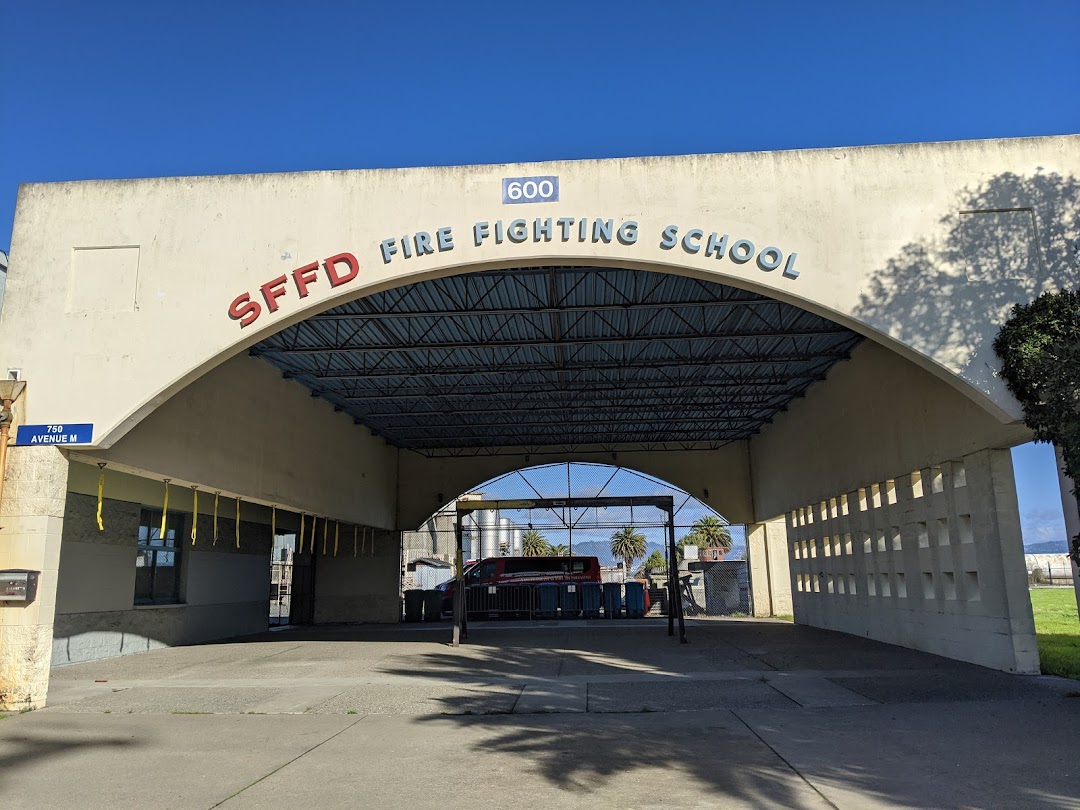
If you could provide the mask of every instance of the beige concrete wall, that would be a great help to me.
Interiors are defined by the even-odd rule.
[[[378,531],[368,535],[366,546],[367,553],[353,556],[351,539],[341,547],[339,556],[320,559],[316,574],[315,623],[395,623],[400,620],[401,610],[398,586],[401,562],[400,547],[400,534],[396,532]]]
[[[108,462],[109,468],[172,479],[174,488],[183,493],[190,485],[199,485],[205,502],[215,491],[293,510],[384,528],[394,526],[397,451],[321,400],[315,399],[299,384],[286,381],[270,364],[245,356],[235,357],[173,396],[108,451],[82,451],[77,459]]]
[[[426,278],[494,267],[539,264],[612,264],[688,274],[751,289],[799,305],[878,338],[953,384],[1004,420],[1018,417],[1020,411],[997,378],[990,343],[1010,304],[1056,286],[1077,286],[1079,271],[1069,258],[1080,169],[1080,136],[1049,138],[489,166],[38,184],[20,188],[0,340],[0,362],[21,369],[32,387],[19,417],[34,422],[93,422],[96,442],[109,446],[160,404],[217,364],[284,326],[362,294]],[[573,239],[472,244],[474,223],[569,216],[637,221],[639,236],[633,244]],[[233,299],[277,277],[345,251],[356,254],[361,271],[354,280],[332,289],[323,271],[305,299],[289,286],[277,309],[244,330],[227,312]],[[661,234],[667,225],[725,233],[798,255],[798,278],[676,247],[664,249]],[[550,174],[561,178],[559,203],[502,206],[502,177]],[[441,227],[453,229],[454,249],[383,263],[379,242]]]
[[[574,461],[612,464],[641,472],[682,488],[714,509],[732,523],[745,523],[753,520],[752,493],[746,442],[734,441],[715,450],[681,451],[622,452],[600,456],[590,453],[555,453],[536,456],[514,451],[492,455],[429,458],[415,452],[403,451],[399,458],[398,526],[406,530],[415,530],[448,501],[499,475],[540,464]]]
[[[793,511],[787,517],[795,619],[799,623],[846,632],[1011,672],[1038,673],[1039,667],[1010,452],[1004,449],[982,451],[896,479],[873,483]]]
[[[32,709],[44,706],[47,694],[61,543],[69,463],[58,449],[47,447],[10,447],[5,474],[4,498],[0,510],[0,569],[26,569],[41,572],[36,598],[33,602],[0,602],[0,709]]]
[[[201,502],[195,546],[188,540],[192,521],[190,494],[179,489],[168,507],[184,520],[179,549],[181,564],[180,603],[165,605],[135,605],[136,550],[141,509],[161,507],[161,484],[114,471],[107,474],[108,491],[137,499],[104,498],[102,505],[103,531],[96,524],[96,494],[69,492],[61,549],[52,655],[53,666],[264,631],[268,623],[270,547],[270,511],[248,506],[240,523],[240,548],[236,546],[233,510],[220,517],[219,543],[213,544],[213,516],[203,510],[212,508],[212,498]],[[71,481],[76,488],[87,489],[91,478],[96,482],[97,470],[73,462]],[[247,519],[253,511],[258,520]]]
[[[1030,431],[1022,425],[1003,425],[975,403],[913,363],[869,340],[857,346],[850,360],[833,367],[826,380],[811,387],[804,398],[794,402],[750,442],[755,515],[758,520],[769,519],[798,507],[846,492],[870,482],[895,477],[988,447],[1014,445],[1030,440]]]
[[[181,550],[181,604],[148,607],[134,604],[135,553],[141,508],[161,509],[164,493],[164,483],[106,468],[102,516],[105,529],[99,532],[95,518],[98,467],[73,461],[70,465],[69,488],[60,557],[52,656],[53,666],[265,631],[269,605],[271,532],[274,525],[279,533],[299,532],[299,514],[247,502],[241,504],[239,549],[236,544],[235,501],[224,497],[219,503],[218,542],[214,543],[213,493],[203,492],[199,498],[196,542],[192,546],[188,538],[195,500],[189,488],[171,485],[169,509],[183,515],[186,522]],[[329,523],[327,553],[323,554],[323,520],[319,521],[316,539],[316,622],[398,621],[397,533],[364,526],[367,552],[372,550],[371,536],[380,537],[375,556],[353,556],[352,525],[341,525],[339,556],[333,556],[334,520]],[[306,561],[311,553],[311,517],[305,518]]]
[[[786,522],[783,517],[774,520],[747,526],[747,555],[752,595],[753,615],[757,617],[793,616],[793,609]]]

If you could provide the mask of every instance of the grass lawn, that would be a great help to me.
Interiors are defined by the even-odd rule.
[[[1080,679],[1080,622],[1078,618],[1075,591],[1070,588],[1032,588],[1030,594],[1034,616],[1042,673]]]

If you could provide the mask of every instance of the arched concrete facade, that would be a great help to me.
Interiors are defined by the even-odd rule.
[[[70,453],[50,447],[12,447],[4,502],[0,567],[42,570],[42,596],[33,608],[0,608],[0,645],[20,653],[0,657],[0,704],[32,705],[43,701],[42,652],[52,637],[64,516],[89,463],[107,463],[116,474],[173,479],[265,507],[278,506],[382,531],[413,527],[447,498],[495,474],[528,464],[525,449],[500,456],[431,459],[391,448],[243,351],[268,335],[351,299],[426,279],[496,268],[536,265],[615,266],[688,275],[748,289],[825,316],[871,338],[760,434],[707,453],[654,452],[615,460],[684,487],[733,520],[761,527],[784,515],[798,619],[1023,672],[1036,667],[1029,609],[1020,607],[1015,559],[1021,542],[1006,448],[1029,436],[995,371],[991,342],[1012,304],[1077,281],[1080,136],[1054,138],[510,165],[40,184],[20,188],[0,337],[3,361],[29,384],[14,413],[15,424],[91,423],[93,441]],[[968,630],[947,604],[967,587],[942,585],[943,578],[985,571],[978,639],[1007,639],[982,654],[956,635]],[[866,577],[905,578],[910,592],[923,572],[937,576],[919,608],[868,601]],[[851,572],[807,568],[836,538],[870,539]],[[969,503],[945,496],[916,503],[916,481],[938,480],[943,469],[971,486]],[[923,554],[923,528],[936,520],[966,546],[943,572],[943,553]],[[558,201],[520,203],[506,179],[557,177]],[[888,571],[872,560],[879,534],[912,537],[910,558],[890,557]],[[342,573],[328,619],[363,618]],[[842,577],[857,576],[865,585],[840,611],[825,597]],[[380,617],[390,613],[388,596],[368,606]],[[911,636],[913,621],[933,628]]]

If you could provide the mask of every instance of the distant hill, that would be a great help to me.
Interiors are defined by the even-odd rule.
[[[1024,549],[1026,554],[1063,554],[1068,552],[1067,540],[1062,539],[1057,541],[1052,541],[1025,545]]]

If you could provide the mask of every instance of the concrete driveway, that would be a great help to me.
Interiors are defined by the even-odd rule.
[[[844,635],[762,620],[689,622],[687,646],[666,635],[666,625],[649,621],[514,625],[473,623],[469,645],[447,647],[448,628],[425,626],[296,629],[198,647],[168,649],[54,670],[49,709],[0,720],[0,793],[5,807],[200,808],[304,805],[311,807],[705,807],[1080,807],[1080,770],[1073,752],[1080,729],[1080,681],[1013,676]]]

